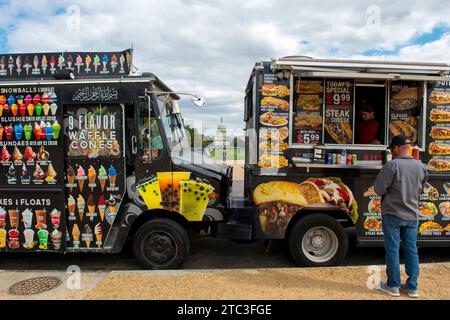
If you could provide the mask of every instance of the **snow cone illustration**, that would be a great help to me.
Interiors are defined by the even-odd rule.
[[[161,204],[162,200],[160,185],[157,177],[153,175],[142,183],[137,186],[137,188],[148,208],[151,209],[162,208]]]
[[[203,180],[188,180],[180,182],[181,197],[180,204],[180,212],[187,220],[192,221],[202,221],[203,216],[209,201],[210,197],[213,193],[214,189],[207,181]]]

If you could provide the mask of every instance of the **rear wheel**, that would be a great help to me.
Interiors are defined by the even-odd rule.
[[[332,217],[324,214],[312,214],[298,220],[290,232],[288,240],[290,254],[298,265],[303,266],[327,266],[336,265],[342,263],[345,258],[348,248],[348,239],[344,229],[341,224]]]
[[[177,269],[182,265],[189,253],[190,243],[189,237],[185,229],[178,223],[169,219],[158,218],[147,222],[140,227],[135,236],[133,242],[133,252],[135,257],[145,269]]]

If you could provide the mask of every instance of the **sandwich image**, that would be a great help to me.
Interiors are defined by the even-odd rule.
[[[430,155],[450,155],[450,144],[448,144],[441,142],[432,142],[429,144],[428,151]]]
[[[324,90],[323,86],[321,81],[315,81],[301,80],[296,82],[296,92],[299,93],[322,93]]]
[[[277,86],[274,84],[271,83],[267,84],[263,84],[260,91],[262,95],[266,97],[272,96],[276,96],[278,95]]]
[[[270,111],[265,113],[260,116],[260,120],[261,124],[269,126],[284,126],[288,124],[288,120],[284,118],[280,117],[274,116],[273,112]]]
[[[288,137],[289,131],[288,127],[284,126],[286,127],[276,128],[261,128],[259,134],[260,141],[261,140],[271,140],[282,141],[286,139]]]
[[[432,109],[430,113],[430,121],[435,122],[449,122],[450,120],[450,111],[443,110],[437,109]]]
[[[286,101],[281,99],[270,97],[266,97],[261,100],[261,105],[264,106],[274,106],[280,109],[285,110],[287,111],[289,108],[289,102]]]
[[[434,139],[450,139],[450,127],[434,126],[431,129],[430,136]]]
[[[325,128],[334,141],[339,144],[348,144],[352,142],[352,130],[349,123],[345,122],[343,123],[330,123],[325,125]]]
[[[260,184],[255,189],[253,193],[253,199],[257,208],[261,227],[263,232],[268,235],[275,238],[283,238],[290,219],[302,208],[317,203],[324,203],[324,200],[318,187],[313,183],[307,181],[300,184],[294,182],[278,181],[272,181]]]
[[[366,191],[365,191],[363,195],[364,197],[368,197],[377,195],[377,193],[375,191],[374,186],[369,187]]]
[[[443,230],[442,226],[437,223],[433,221],[428,221],[419,226],[419,234],[423,235],[432,234],[438,234],[440,235]]]
[[[389,124],[389,128],[391,132],[394,136],[402,134],[404,135],[412,141],[412,143],[415,143],[417,139],[417,132],[416,128],[415,128],[405,121],[399,120],[394,120],[396,121],[391,121]]]
[[[435,216],[438,212],[438,210],[436,206],[433,202],[419,202],[419,215],[426,218],[431,218]]]
[[[406,110],[414,108],[418,106],[418,89],[419,88],[416,87],[412,88],[407,88],[401,89],[391,97],[390,105],[393,110]]]
[[[381,214],[381,199],[379,198],[375,198],[371,200],[368,205],[368,211],[372,213],[376,213]]]
[[[435,201],[439,199],[439,193],[437,189],[429,183],[427,182],[425,185],[424,189],[423,187],[423,193],[429,201]]]
[[[322,99],[319,95],[303,95],[298,98],[297,102],[297,106],[302,108],[303,110],[308,111],[318,111],[322,105],[323,100]]]
[[[450,171],[450,160],[434,158],[432,158],[427,164],[435,169],[432,171]]]
[[[280,142],[275,140],[271,141],[267,140],[259,143],[259,149],[264,150],[270,150],[279,151],[283,151],[288,149],[288,144],[284,142]]]
[[[290,92],[288,88],[284,85],[279,85],[276,87],[277,93],[277,95],[281,97],[289,96]]]
[[[298,112],[295,116],[295,128],[307,126],[316,127],[320,126],[322,123],[322,116],[318,113],[312,112],[308,112],[302,111],[304,112]]]
[[[267,153],[265,154],[264,154],[259,157],[258,166],[261,168],[280,168],[287,167],[288,165],[288,160],[282,155],[276,155]]]
[[[450,201],[446,201],[439,204],[439,210],[441,214],[445,217],[450,217]]]
[[[450,92],[444,92],[434,91],[430,94],[429,98],[429,102],[436,105],[450,104]]]
[[[367,230],[381,231],[382,229],[382,221],[378,219],[375,217],[367,217],[364,222],[364,228]]]

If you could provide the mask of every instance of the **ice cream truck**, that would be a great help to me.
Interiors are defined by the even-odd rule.
[[[121,251],[127,239],[134,239],[133,251],[138,260],[147,268],[177,268],[189,253],[189,233],[209,229],[223,219],[229,206],[227,194],[231,181],[232,168],[192,163],[183,153],[183,144],[190,146],[177,101],[180,97],[153,74],[131,75],[132,49],[119,52],[60,52],[0,55],[0,147],[1,151],[0,180],[0,252],[94,252],[113,253]]]
[[[428,167],[430,177],[420,197],[418,246],[450,246],[450,68],[449,64],[319,59],[303,56],[291,56],[255,64],[246,88],[244,119],[247,134],[246,141],[246,156],[244,194],[249,206],[254,206],[258,232],[267,239],[286,239],[293,259],[300,265],[315,266],[337,264],[345,258],[348,246],[345,228],[355,227],[358,246],[383,246],[381,211],[381,197],[374,192],[373,183],[382,165],[392,157],[386,147],[393,136],[403,134],[412,141],[411,154]]]

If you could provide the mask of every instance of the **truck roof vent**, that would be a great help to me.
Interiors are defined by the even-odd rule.
[[[300,55],[295,55],[293,56],[288,56],[282,57],[282,59],[297,60],[311,60],[314,58],[310,56]]]

